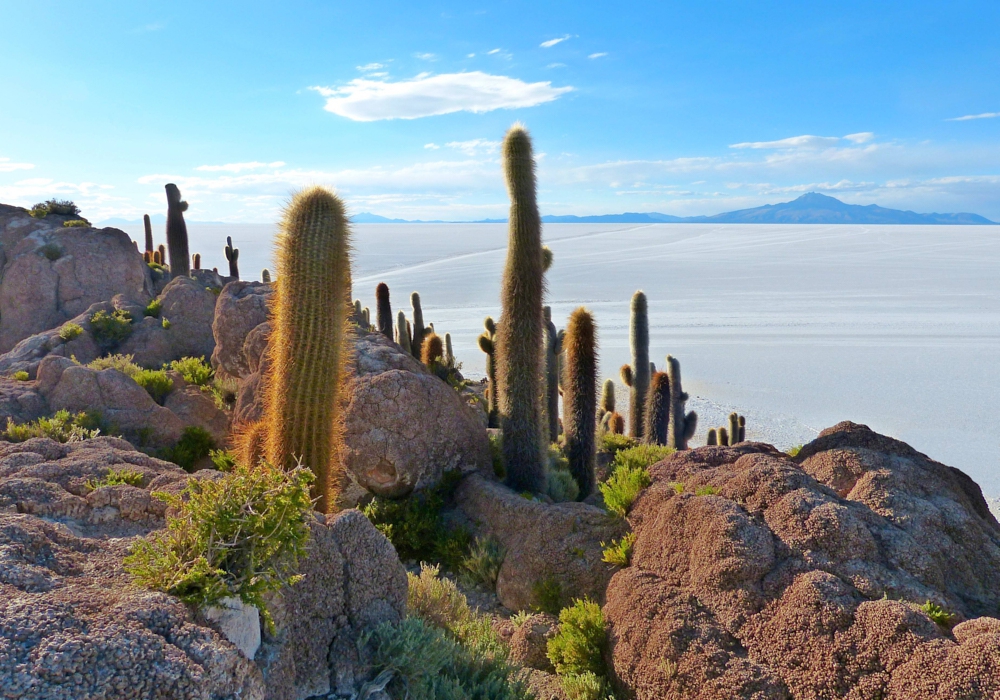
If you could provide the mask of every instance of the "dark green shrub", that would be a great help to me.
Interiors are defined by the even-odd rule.
[[[199,460],[209,455],[216,445],[211,435],[205,430],[197,426],[190,426],[184,429],[181,437],[175,445],[162,451],[162,458],[175,464],[190,472]]]
[[[109,470],[104,478],[97,480],[88,480],[86,484],[92,491],[105,486],[124,485],[128,485],[140,487],[144,484],[144,476],[142,472],[127,468]]]
[[[63,341],[68,342],[80,336],[83,332],[83,328],[75,323],[69,322],[64,324],[61,327],[58,334]]]
[[[29,215],[35,218],[43,218],[49,214],[69,216],[77,216],[80,212],[79,208],[70,200],[59,200],[54,198],[34,205],[29,212]]]
[[[556,577],[549,577],[535,582],[532,587],[532,592],[535,603],[532,606],[535,610],[555,615],[559,613],[562,594],[561,585]]]
[[[95,312],[89,319],[92,335],[96,343],[103,349],[112,349],[129,337],[132,331],[132,316],[127,310],[116,310],[109,314],[103,310]]]
[[[554,502],[566,502],[578,500],[579,492],[579,485],[570,470],[570,463],[557,444],[550,444],[548,452],[546,493]]]
[[[601,608],[597,603],[585,598],[576,600],[572,605],[559,612],[560,629],[547,643],[548,657],[559,675],[576,675],[590,672],[602,677],[606,673],[602,653],[606,638],[605,622]]]
[[[55,261],[61,258],[63,253],[61,247],[55,243],[47,243],[39,248],[38,250],[44,257],[50,261]]]
[[[181,494],[154,493],[176,513],[167,518],[167,527],[138,542],[125,561],[125,567],[139,585],[169,593],[190,604],[201,606],[212,605],[229,596],[235,596],[259,609],[268,626],[273,626],[263,596],[300,580],[296,572],[299,558],[305,554],[312,508],[308,490],[313,474],[303,467],[287,471],[262,462],[253,468],[241,465],[221,480],[191,480]]]
[[[206,363],[204,357],[195,358],[191,357],[185,357],[179,360],[176,360],[169,364],[169,368],[179,373],[187,383],[205,387],[209,386],[214,376],[214,371],[210,365]]]
[[[15,424],[12,419],[8,418],[5,430],[0,431],[0,438],[12,442],[22,442],[37,437],[46,437],[64,443],[84,440],[96,437],[101,434],[100,422],[96,417],[84,412],[72,414],[65,410],[60,410],[50,417],[43,417],[31,422],[22,424]]]

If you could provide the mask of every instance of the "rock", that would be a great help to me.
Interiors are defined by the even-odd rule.
[[[521,496],[503,485],[474,474],[464,479],[455,496],[456,505],[481,536],[493,537],[501,543],[506,552],[497,581],[497,596],[508,609],[517,610],[545,607],[544,588],[558,609],[585,595],[603,602],[605,589],[615,569],[603,561],[602,541],[608,542],[625,534],[624,522],[591,505],[575,502],[548,504]]]
[[[197,426],[210,433],[217,446],[221,447],[229,443],[229,418],[225,411],[217,406],[212,395],[198,386],[187,385],[177,373],[171,371],[170,375],[174,378],[174,390],[165,398],[164,407],[173,413],[186,426]]]
[[[151,491],[180,492],[190,479],[224,478],[220,472],[203,471],[191,476],[176,466],[136,451],[124,440],[105,437],[64,445],[45,438],[14,444],[0,442],[0,690],[5,697],[73,698],[100,697],[112,700],[147,697],[260,700],[299,700],[337,690],[349,698],[367,679],[367,668],[358,651],[358,638],[368,625],[399,621],[405,613],[406,574],[389,542],[356,510],[314,519],[307,555],[299,564],[305,579],[273,596],[270,607],[276,624],[274,634],[265,634],[254,654],[252,641],[230,632],[239,647],[214,629],[228,627],[195,614],[171,595],[136,588],[121,564],[136,538],[164,527],[165,503],[150,496]],[[112,486],[90,491],[85,484],[124,466],[142,473],[141,486]],[[243,630],[253,636],[252,624]]]
[[[183,357],[210,358],[215,347],[212,325],[215,314],[216,295],[193,279],[177,277],[170,281],[158,298],[162,304],[159,317],[141,317],[133,323],[133,333],[115,351],[119,353],[133,355],[136,363],[145,367],[159,369],[163,364]],[[163,319],[169,321],[169,328],[164,328]]]
[[[347,405],[345,412],[345,464],[351,483],[345,493],[346,503],[354,504],[367,492],[390,497],[399,497],[437,483],[445,471],[458,470],[466,473],[478,470],[493,473],[485,425],[480,416],[459,394],[382,334],[358,332],[354,337],[355,355],[348,367]],[[261,378],[266,368],[248,375],[241,388],[234,413],[234,424],[260,420],[263,402]],[[255,329],[244,341],[249,352],[251,344],[259,346],[261,337]],[[248,353],[248,361],[257,361],[259,349]]]
[[[221,600],[217,606],[208,607],[202,611],[203,616],[230,642],[240,650],[246,658],[253,659],[261,643],[261,631],[259,610],[255,607],[244,603],[241,599],[234,597],[228,597]]]
[[[555,616],[544,613],[540,613],[531,616],[519,626],[515,627],[509,643],[511,661],[519,665],[552,673],[556,671],[547,655],[547,648],[548,640],[554,636],[558,630],[558,620]]]
[[[0,205],[0,258],[4,263],[0,273],[0,352],[7,352],[23,339],[56,326],[78,315],[94,303],[108,300],[118,293],[137,301],[148,301],[152,293],[152,281],[141,255],[127,234],[117,229],[63,228],[62,223],[67,217],[48,216],[43,219],[32,219],[24,209]]]
[[[9,374],[19,371],[27,371],[32,378],[36,377],[37,368],[42,359],[51,355],[68,358],[74,357],[81,363],[88,363],[101,356],[102,351],[94,341],[91,334],[90,317],[99,311],[112,312],[115,307],[111,302],[100,302],[90,306],[84,312],[68,321],[81,327],[83,333],[69,340],[64,340],[59,336],[64,324],[31,336],[20,341],[8,352],[0,356],[0,373]]]
[[[6,426],[8,419],[12,420],[16,423],[22,423],[34,420],[45,414],[48,409],[45,399],[37,391],[35,382],[15,380],[0,376],[0,431]]]
[[[616,573],[608,586],[604,613],[610,627],[608,656],[622,690],[639,698],[775,698],[824,697],[944,698],[991,697],[1000,692],[1000,619],[982,618],[1000,609],[995,582],[1000,574],[1000,531],[975,485],[962,473],[928,459],[908,446],[846,422],[824,432],[802,451],[801,466],[770,446],[747,442],[734,447],[708,447],[677,453],[650,468],[652,484],[640,494],[628,517],[636,536],[631,566]],[[964,620],[950,635],[917,607],[929,599]],[[712,487],[713,495],[694,496],[698,487]],[[676,482],[685,485],[682,495],[675,492]]]
[[[250,367],[244,351],[244,345],[250,332],[267,320],[267,305],[273,292],[271,286],[257,282],[237,281],[226,284],[219,296],[212,328],[215,342],[215,349],[211,357],[212,366],[225,374],[242,379],[255,370]]]

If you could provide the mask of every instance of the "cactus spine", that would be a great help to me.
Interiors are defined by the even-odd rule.
[[[271,351],[273,363],[265,402],[264,419],[267,424],[266,456],[271,463],[290,469],[299,461],[316,475],[311,491],[318,511],[329,512],[338,493],[341,479],[342,417],[339,409],[345,359],[346,287],[350,279],[350,231],[343,204],[332,192],[318,186],[296,193],[285,212],[277,242],[277,292],[272,317]]]
[[[411,353],[410,341],[405,314],[401,309],[397,315],[396,335],[397,335],[396,341],[405,352]]]
[[[239,250],[233,247],[232,238],[227,236],[227,245],[225,248],[225,254],[226,258],[229,263],[230,277],[236,280],[240,279],[239,278],[238,260],[239,254]]]
[[[411,349],[414,356],[419,359],[421,358],[421,345],[426,332],[424,324],[420,298],[419,293],[415,291],[410,295],[413,318],[413,334],[411,344]]]
[[[376,292],[376,320],[377,330],[391,340],[393,337],[393,322],[389,289],[386,283],[382,282],[377,285]]]
[[[201,270],[201,257],[200,253],[194,253],[192,260],[193,270]]]
[[[502,148],[502,156],[505,179],[511,202],[508,229],[508,249],[501,285],[501,319],[497,329],[495,349],[500,421],[503,431],[503,449],[507,473],[507,482],[515,491],[544,492],[546,484],[540,386],[544,332],[542,301],[544,290],[540,216],[537,208],[534,163],[530,138],[523,126],[516,124],[506,133]]]
[[[545,393],[546,399],[545,406],[547,421],[549,442],[557,442],[559,437],[559,398],[560,382],[559,357],[562,350],[562,342],[551,319],[551,306],[545,306],[543,311],[545,322],[545,370],[546,384]]]
[[[498,402],[496,378],[495,347],[495,339],[496,327],[492,317],[487,317],[484,321],[485,332],[479,336],[478,341],[479,348],[486,354],[486,372],[488,383],[487,391],[488,417],[488,427],[493,428],[499,427],[498,416]]]
[[[643,438],[646,443],[660,445],[667,445],[670,411],[670,384],[668,374],[661,372],[655,372],[651,377],[644,414],[644,422]]]
[[[271,275],[268,269],[262,269],[261,278],[262,283],[267,284],[271,284]]]
[[[563,424],[570,471],[579,487],[579,500],[583,499],[592,493],[595,485],[594,460],[596,448],[595,439],[597,400],[597,355],[596,331],[592,315],[581,306],[571,314],[566,330],[565,341],[566,370],[564,380]]]
[[[188,235],[183,214],[188,208],[188,203],[181,200],[181,193],[175,184],[170,183],[165,185],[168,207],[166,230],[167,244],[169,248],[169,264],[172,277],[189,276],[190,270],[190,255],[188,245]],[[161,254],[162,259],[166,260],[166,254]]]
[[[154,250],[153,235],[150,217],[148,214],[144,214],[143,218],[145,238],[145,253],[149,254],[149,258],[152,259],[152,254]]]
[[[714,446],[718,444],[717,434],[716,429],[713,428],[708,430],[706,440],[706,445],[710,446]]]
[[[695,412],[685,413],[686,400],[690,397],[682,390],[680,365],[677,359],[669,355],[666,358],[666,367],[669,378],[671,398],[670,415],[670,423],[668,435],[668,446],[680,450],[687,449],[687,442],[693,436],[697,423],[697,416]]]
[[[650,376],[648,317],[646,295],[641,291],[636,291],[631,300],[630,343],[633,361],[631,366],[630,380],[625,383],[630,387],[629,426],[629,435],[637,439],[641,439],[644,425],[643,415]]]

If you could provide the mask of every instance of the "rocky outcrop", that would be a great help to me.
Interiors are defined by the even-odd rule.
[[[708,447],[675,454],[651,468],[653,484],[641,494],[628,517],[637,536],[631,566],[616,573],[608,586],[605,615],[610,625],[609,659],[622,689],[639,698],[758,698],[879,697],[888,699],[992,697],[1000,692],[1000,620],[981,616],[998,614],[1000,593],[994,584],[1000,574],[1000,532],[977,487],[961,472],[937,463],[904,444],[846,422],[824,432],[794,461],[765,444],[745,443],[732,448]],[[918,606],[929,600],[955,615],[955,628],[935,624]]]
[[[47,404],[44,398],[37,392],[34,383],[16,380],[0,376],[0,428],[5,427],[8,419],[12,420],[16,423],[22,423],[34,420],[44,415],[47,410]]]
[[[24,209],[0,205],[0,352],[7,352],[23,339],[55,327],[78,315],[94,303],[108,300],[120,293],[131,299],[145,303],[152,297],[152,282],[142,256],[128,235],[117,229],[63,228],[62,223],[67,217],[51,215],[42,219],[33,219]]]
[[[555,610],[570,604],[574,599],[586,596],[603,602],[605,589],[614,571],[603,559],[602,541],[609,542],[625,533],[624,523],[595,506],[576,502],[549,504],[522,496],[502,484],[472,474],[463,480],[455,495],[456,505],[480,536],[498,540],[506,552],[499,573],[496,589],[500,601],[509,609],[520,610],[556,605]]]
[[[357,638],[367,626],[400,619],[405,611],[406,574],[389,542],[357,510],[319,518],[313,524],[308,556],[301,562],[304,579],[270,602],[277,630],[265,636],[253,659],[248,659],[203,617],[169,595],[135,588],[121,563],[135,539],[164,526],[165,505],[149,493],[161,490],[179,492],[190,478],[222,478],[222,473],[205,470],[190,476],[174,465],[143,455],[121,439],[99,438],[67,445],[40,438],[18,444],[0,443],[0,688],[6,697],[66,698],[101,697],[111,700],[150,697],[300,700],[338,690],[349,698],[365,678],[364,659],[359,658]],[[86,482],[104,477],[110,468],[130,468],[143,474],[142,485],[89,488]]]
[[[250,368],[244,349],[244,345],[250,332],[267,320],[267,305],[273,292],[272,286],[257,282],[238,281],[227,284],[219,295],[212,327],[215,343],[215,349],[211,357],[211,362],[216,371],[240,379],[245,378],[255,370]]]

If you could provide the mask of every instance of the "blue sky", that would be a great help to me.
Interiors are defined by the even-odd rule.
[[[337,187],[352,209],[396,217],[462,220],[503,216],[507,209],[496,146],[508,125],[520,119],[535,136],[542,213],[591,214],[630,211],[705,214],[782,201],[814,189],[853,202],[927,211],[972,211],[1000,221],[1000,2],[715,2],[709,3],[507,2],[76,2],[0,0],[0,202],[26,205],[53,196],[73,198],[92,220],[165,211],[164,182],[176,182],[191,205],[190,220],[272,222],[290,191],[313,182]]]

